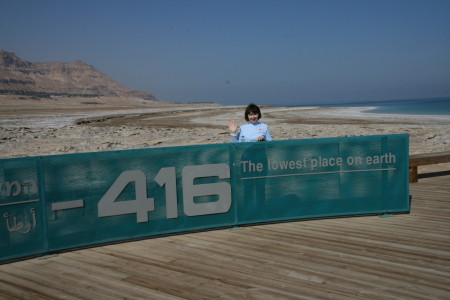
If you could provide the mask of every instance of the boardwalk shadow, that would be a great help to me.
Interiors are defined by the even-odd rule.
[[[418,176],[419,179],[428,178],[436,177],[441,176],[445,176],[450,175],[450,171],[440,171],[438,172],[432,172],[420,174]]]

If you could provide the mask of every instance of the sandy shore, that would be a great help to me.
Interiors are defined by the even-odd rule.
[[[233,119],[241,125],[244,121],[243,116],[244,106],[223,106],[205,103],[199,104],[175,104],[145,101],[134,99],[93,99],[21,100],[8,98],[1,96],[2,109],[0,113],[0,158],[4,158],[115,150],[203,144],[224,143],[230,142],[227,126],[228,120]],[[405,133],[410,134],[410,154],[446,151],[450,148],[450,116],[428,116],[375,114],[364,112],[368,107],[340,108],[296,107],[269,107],[261,106],[263,117],[261,121],[269,124],[274,138],[279,140]]]

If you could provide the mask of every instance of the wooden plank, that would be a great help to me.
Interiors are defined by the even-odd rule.
[[[0,265],[0,299],[244,299],[427,299],[450,299],[450,193],[450,176],[423,178],[420,183],[411,185],[412,205],[410,214],[381,217],[376,216],[306,221],[244,227],[237,230],[218,230],[165,237],[75,251],[53,256]]]
[[[438,153],[416,154],[409,157],[410,166],[415,166],[433,164],[441,163],[450,162],[450,152],[438,152]]]
[[[450,162],[450,152],[438,152],[436,153],[432,153],[420,154],[410,155],[409,160],[409,173],[410,183],[414,183],[418,182],[419,177],[418,170],[418,166],[429,165],[433,164],[446,163]]]

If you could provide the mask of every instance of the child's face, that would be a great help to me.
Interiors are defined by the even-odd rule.
[[[252,112],[251,111],[248,115],[248,118],[251,123],[256,123],[258,120],[258,114],[256,114]]]

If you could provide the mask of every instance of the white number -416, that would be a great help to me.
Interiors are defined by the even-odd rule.
[[[190,216],[194,216],[216,214],[228,212],[231,206],[231,185],[227,182],[222,181],[213,183],[199,184],[194,184],[195,179],[207,177],[217,177],[220,179],[230,179],[230,170],[228,164],[207,164],[205,165],[196,165],[184,167],[182,171],[183,207],[185,215]],[[102,217],[115,216],[129,214],[136,214],[138,223],[149,221],[148,212],[155,211],[154,198],[147,198],[147,179],[145,173],[139,170],[132,170],[122,172],[99,202],[98,205],[98,216]],[[165,187],[166,195],[166,213],[168,219],[178,218],[178,203],[176,187],[176,172],[175,167],[161,168],[155,178],[155,182],[160,186]],[[130,183],[134,183],[135,189],[135,200],[117,201],[122,192]],[[195,197],[213,196],[218,195],[218,200],[213,202],[199,203],[194,202]]]

